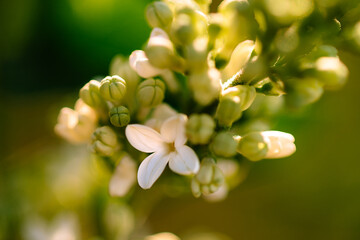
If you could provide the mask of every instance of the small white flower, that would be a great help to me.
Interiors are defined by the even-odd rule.
[[[286,157],[291,155],[296,151],[296,147],[294,143],[295,139],[291,134],[283,132],[277,131],[265,131],[261,132],[261,134],[264,138],[265,142],[266,142],[268,147],[268,151],[265,157],[266,158],[281,158]]]
[[[87,105],[80,99],[75,103],[75,110],[68,108],[62,108],[59,114],[58,118],[58,122],[55,127],[55,132],[60,136],[72,143],[83,143],[89,141],[96,127],[97,116],[94,110]]]
[[[171,170],[179,174],[184,175],[194,174],[198,172],[200,164],[196,153],[189,147],[185,145],[187,139],[185,133],[185,126],[187,119],[186,115],[182,114],[179,114],[166,120],[161,126],[160,133],[149,127],[143,125],[135,124],[128,125],[125,132],[128,140],[132,146],[140,151],[152,154],[145,158],[140,165],[138,172],[138,181],[140,186],[145,189],[149,189],[159,177],[165,168],[168,162]]]
[[[136,180],[136,164],[132,158],[128,156],[124,156],[121,160],[120,162],[117,166],[113,175],[110,180],[109,187],[109,192],[111,196],[116,196],[121,197],[127,194],[131,187],[132,187]]]
[[[144,78],[148,78],[160,75],[163,71],[163,69],[155,68],[157,67],[152,66],[144,51],[140,50],[137,50],[133,51],[129,58],[129,62],[132,69],[140,76]]]

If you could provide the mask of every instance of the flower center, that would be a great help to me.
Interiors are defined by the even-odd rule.
[[[166,145],[166,149],[168,153],[175,152],[176,150],[174,143],[175,142],[170,142],[172,143],[165,143]]]

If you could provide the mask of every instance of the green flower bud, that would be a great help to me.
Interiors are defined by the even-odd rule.
[[[260,132],[254,132],[246,135],[240,138],[238,143],[237,146],[237,152],[241,154],[250,160],[255,161],[261,160],[261,159],[265,158],[268,151],[268,146]]]
[[[173,24],[171,30],[171,34],[175,41],[180,44],[185,45],[189,44],[196,38],[197,34],[195,27],[190,16],[186,14],[181,14],[176,17],[176,19]]]
[[[324,87],[330,89],[336,89],[344,85],[347,79],[348,75],[348,70],[346,66],[342,63],[338,57],[321,57],[316,61],[315,66],[315,77],[322,81],[325,85]]]
[[[283,82],[279,80],[275,82],[269,79],[270,78],[265,78],[257,83],[254,87],[255,87],[257,92],[260,93],[262,93],[268,96],[280,96],[284,94],[284,86]]]
[[[239,102],[237,98],[233,99],[234,98],[223,98],[219,103],[216,112],[216,117],[218,121],[221,126],[230,126],[242,116],[242,110],[241,110]]]
[[[233,137],[229,132],[219,132],[215,137],[212,142],[210,146],[210,148],[215,155],[222,157],[231,157],[235,155],[236,154],[237,144],[236,140]]]
[[[146,18],[150,26],[154,28],[159,27],[164,29],[170,25],[173,19],[173,15],[172,11],[169,7],[165,2],[156,1],[148,5],[146,9]]]
[[[100,108],[104,106],[105,102],[101,96],[100,93],[100,82],[99,82],[95,80],[92,80],[86,84],[85,85],[85,86],[80,89],[79,97],[88,105],[91,107],[96,108]]]
[[[196,174],[192,180],[191,184],[191,188],[194,196],[200,198],[201,194],[207,195],[213,193],[218,190],[220,186],[224,183],[224,176],[222,172],[217,166],[213,159],[209,158],[206,158],[202,160],[199,172]]]
[[[214,132],[215,126],[216,126],[214,121],[209,115],[205,114],[192,114],[189,118],[189,119],[186,125],[186,134],[189,140],[192,144],[207,144],[209,141],[211,137]]]
[[[296,79],[298,80],[292,82],[289,87],[289,92],[286,96],[287,103],[291,105],[292,106],[298,107],[307,105],[312,103],[316,101],[320,98],[323,93],[323,83],[316,79],[312,78],[306,78],[304,79]]]
[[[126,107],[122,106],[118,106],[120,107],[113,107],[110,111],[109,116],[110,114],[110,121],[112,124],[113,125],[117,127],[123,127],[127,125],[130,121],[130,115],[129,111]]]
[[[118,148],[119,146],[116,133],[109,127],[108,126],[104,126],[95,130],[95,131],[92,136],[91,143],[91,150],[95,153],[99,155],[106,156],[110,156],[114,154]]]
[[[114,103],[118,103],[122,100],[126,93],[126,84],[125,80],[120,77],[116,75],[112,76],[105,77],[101,82],[100,85],[100,93],[103,98]]]
[[[161,80],[157,79],[151,79],[153,78],[143,81],[138,87],[137,94],[137,98],[141,105],[144,106],[149,107],[153,107],[159,104],[163,101],[165,92],[165,85]]]
[[[254,100],[256,95],[256,91],[253,86],[240,85],[233,87],[231,87],[223,91],[216,113],[216,117],[218,120],[220,125],[225,126],[231,126],[233,122],[237,121],[241,116],[243,111],[250,107]]]

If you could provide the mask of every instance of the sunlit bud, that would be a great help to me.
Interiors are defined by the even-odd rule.
[[[128,156],[124,156],[120,161],[120,163],[116,166],[115,171],[113,175],[110,180],[109,187],[109,192],[111,196],[116,196],[121,197],[127,194],[136,181],[137,167],[136,163],[135,162],[132,158]]]
[[[101,82],[100,85],[100,93],[103,98],[114,103],[118,103],[122,100],[126,93],[126,83],[124,79],[116,75],[112,76],[105,77]]]
[[[180,240],[180,238],[179,238],[175,235],[171,233],[167,232],[162,232],[164,233],[159,233],[145,237],[145,239],[143,240]]]
[[[289,156],[295,152],[296,148],[294,142],[295,141],[294,137],[290,134],[278,131],[264,131],[262,132],[256,132],[250,133],[238,138],[238,142],[237,151],[248,159],[253,161],[257,161],[266,158],[270,159],[273,158],[281,158]]]
[[[315,76],[316,77],[325,84],[324,87],[330,89],[336,89],[344,85],[347,79],[348,75],[348,70],[346,66],[342,63],[338,57],[321,57],[316,61],[315,66],[316,69]]]
[[[166,32],[163,30],[159,28],[154,28],[151,33],[147,46],[145,49],[146,56],[147,56],[151,64],[152,65],[158,68],[169,68],[173,66],[176,62],[175,56],[174,47]]]
[[[234,87],[231,87],[223,91],[220,100],[216,113],[216,117],[218,120],[220,125],[225,126],[231,126],[233,122],[234,122],[240,118],[243,111],[250,107],[255,98],[256,94],[256,89],[252,86],[243,85],[239,85]]]
[[[137,84],[139,80],[139,77],[135,71],[130,67],[128,58],[126,58],[120,55],[116,55],[111,61],[110,66],[110,71],[109,71],[111,76],[116,75],[120,76],[125,79],[126,79],[126,83],[131,87]]]
[[[144,81],[138,86],[137,94],[137,98],[141,105],[144,106],[149,107],[153,107],[159,104],[163,101],[165,93],[165,85],[161,80],[157,79],[148,79]]]
[[[268,150],[268,146],[264,138],[261,134],[261,132],[253,132],[241,137],[238,143],[237,148],[237,152],[241,154],[250,160],[254,161],[258,161],[259,160],[264,159],[267,154]]]
[[[146,124],[145,125],[150,127],[160,132],[161,125],[162,125],[165,120],[177,114],[177,112],[167,104],[166,103],[162,103],[155,107],[150,119],[144,123]]]
[[[122,106],[118,106],[120,107],[113,107],[110,111],[109,116],[110,114],[110,121],[112,124],[113,125],[117,127],[123,127],[127,125],[130,121],[130,115],[129,111],[126,107]]]
[[[104,126],[97,129],[96,129],[92,136],[91,142],[91,146],[90,147],[93,152],[99,155],[105,156],[109,156],[113,155],[118,148],[119,146],[116,133],[109,127],[108,126]]]
[[[160,69],[155,67],[151,64],[150,63],[148,57],[146,56],[144,51],[138,50],[134,50],[136,51],[133,51],[129,58],[129,62],[132,69],[140,76],[144,78],[147,78],[156,76],[160,75],[163,71],[163,69]]]
[[[146,9],[146,18],[150,26],[154,28],[158,27],[164,29],[168,27],[171,23],[173,18],[173,14],[167,3],[159,1],[157,1],[148,5]]]
[[[231,77],[243,68],[243,67],[249,60],[252,53],[254,49],[255,45],[254,41],[248,40],[247,39],[246,41],[239,43],[234,50],[228,63],[222,72],[223,79],[225,80]]]
[[[189,140],[192,144],[207,144],[209,141],[214,131],[216,125],[213,119],[209,115],[205,114],[192,114],[189,118],[189,119],[186,125],[186,134]]]
[[[211,13],[210,16],[208,30],[209,39],[212,41],[213,41],[218,37],[221,32],[223,28],[223,22],[224,20],[221,14],[215,13]]]
[[[286,96],[287,103],[288,103],[292,106],[298,107],[310,104],[316,101],[320,98],[323,93],[323,83],[318,80],[314,78],[306,78],[304,79],[297,79],[291,83],[289,83],[289,88],[290,88],[288,93]]]
[[[219,96],[220,91],[221,87],[220,82],[221,80],[220,73],[217,69],[213,68],[211,68],[208,70],[200,73],[196,73],[192,74],[188,77],[190,87],[193,92],[194,96],[194,98],[199,104],[203,105],[207,105],[209,104]]]
[[[273,81],[269,79],[271,78],[265,78],[257,83],[257,84],[253,86],[255,87],[257,92],[269,96],[280,96],[284,94],[284,85],[282,81],[278,80],[279,81]]]
[[[192,180],[191,184],[191,188],[194,196],[197,197],[201,196],[201,194],[207,195],[216,192],[219,188],[224,182],[224,176],[220,169],[217,166],[213,159],[209,158],[204,158],[201,163],[199,172],[196,174]]]
[[[219,132],[215,137],[212,142],[210,146],[210,148],[215,155],[222,157],[231,157],[235,155],[236,153],[237,143],[230,132]]]
[[[186,14],[179,14],[176,18],[172,26],[171,31],[172,36],[177,43],[180,44],[185,45],[189,44],[196,38],[197,34],[195,27],[190,16]]]
[[[102,108],[100,107],[104,106],[105,102],[101,96],[100,93],[100,82],[99,82],[95,80],[92,80],[86,84],[85,85],[85,86],[80,89],[80,94],[79,92],[80,97],[85,103],[91,107],[96,108]]]
[[[97,118],[96,112],[90,107],[84,103],[80,98],[76,103],[75,110],[68,108],[62,108],[60,112],[58,117],[58,121],[55,127],[55,131],[58,135],[62,137],[68,141],[75,144],[88,142],[90,139],[92,134],[96,128]]]

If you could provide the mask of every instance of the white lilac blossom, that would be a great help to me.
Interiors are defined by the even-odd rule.
[[[55,127],[55,132],[60,136],[72,143],[84,143],[89,141],[96,127],[97,117],[96,112],[82,101],[80,98],[75,105],[75,110],[68,108],[62,108],[59,114],[58,118],[58,122]]]
[[[168,163],[171,170],[182,175],[188,175],[197,173],[200,165],[199,160],[195,152],[189,147],[185,145],[187,139],[185,133],[185,126],[187,119],[186,115],[179,114],[166,120],[161,126],[160,133],[149,127],[138,124],[131,124],[126,127],[126,136],[131,145],[138,150],[147,153],[153,153],[144,159],[140,165],[138,172],[138,181],[140,186],[145,189],[150,188],[159,177]]]
[[[148,78],[156,76],[161,74],[163,70],[155,67],[150,63],[144,51],[140,50],[136,50],[134,51],[133,51],[129,58],[129,62],[132,69],[140,76],[144,78]]]

